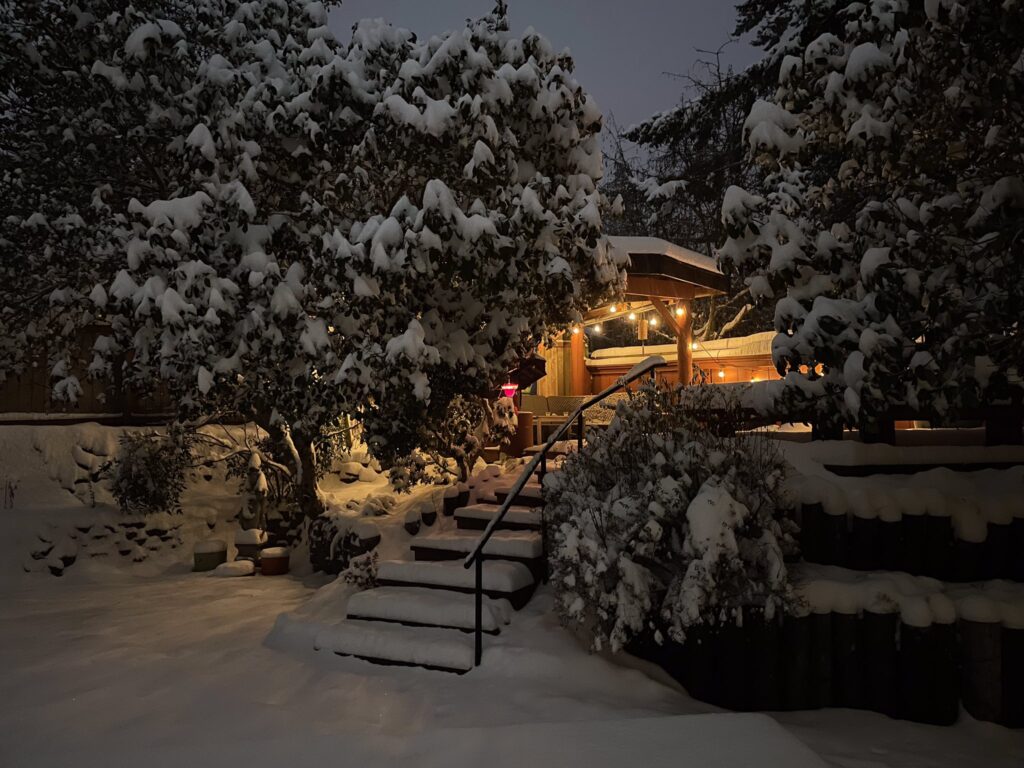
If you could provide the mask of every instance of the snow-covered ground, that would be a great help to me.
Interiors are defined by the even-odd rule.
[[[484,665],[464,676],[400,667],[385,667],[313,650],[310,634],[341,617],[353,586],[315,575],[219,579],[188,572],[187,553],[179,550],[135,567],[117,567],[103,559],[78,563],[60,578],[6,568],[0,595],[0,766],[220,765],[418,765],[522,764],[653,765],[815,765],[802,743],[829,764],[846,768],[891,767],[1020,766],[1024,761],[1024,734],[964,717],[951,728],[916,725],[868,712],[837,710],[770,714],[783,731],[754,715],[687,717],[719,710],[691,699],[660,671],[642,662],[591,655],[557,623],[545,587],[497,638],[485,637]],[[15,541],[28,539],[36,518],[87,517],[98,512],[61,487],[52,469],[69,444],[39,451],[13,448],[11,428],[0,427],[0,466],[19,473],[18,508],[0,510],[10,532],[3,553],[9,567]],[[404,549],[411,538],[401,529],[408,507],[432,503],[432,491],[425,489],[379,520],[388,558]],[[383,479],[329,487],[335,505],[383,491]],[[231,505],[223,498],[210,506],[225,510]]]

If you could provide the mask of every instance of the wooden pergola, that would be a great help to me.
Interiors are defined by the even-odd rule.
[[[677,339],[679,381],[687,383],[692,367],[692,320],[691,301],[727,292],[728,281],[711,258],[659,238],[609,236],[610,247],[629,256],[625,301],[596,308],[583,318],[583,326],[591,326],[634,313],[638,316],[652,309]],[[584,334],[578,332],[571,334],[571,376],[573,393],[580,395],[589,391],[589,376],[586,368]]]

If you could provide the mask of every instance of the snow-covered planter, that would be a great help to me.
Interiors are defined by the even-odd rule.
[[[606,431],[595,434],[581,453],[568,457],[561,473],[551,476],[546,488],[552,533],[552,580],[558,593],[557,607],[563,622],[584,632],[594,649],[610,648],[614,651],[647,634],[658,644],[667,639],[682,643],[694,627],[717,627],[742,622],[744,610],[770,618],[794,602],[782,554],[792,548],[792,524],[785,516],[784,465],[772,442],[759,434],[721,437],[702,416],[701,395],[689,394],[684,408],[679,391],[647,386],[617,406],[616,416]]]
[[[198,572],[211,571],[226,561],[227,555],[227,547],[224,541],[218,540],[208,540],[196,544],[193,550],[193,556],[194,562],[193,571]]]
[[[260,557],[260,567],[262,575],[267,576],[283,575],[289,573],[290,557],[290,550],[285,547],[270,547],[262,550]]]

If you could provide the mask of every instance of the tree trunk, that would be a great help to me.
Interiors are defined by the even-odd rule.
[[[300,510],[306,518],[313,518],[323,513],[326,509],[322,496],[319,490],[316,469],[316,456],[313,442],[300,435],[296,434],[291,437],[299,459],[299,475],[294,481],[296,500]]]

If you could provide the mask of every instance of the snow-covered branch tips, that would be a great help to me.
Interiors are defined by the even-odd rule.
[[[347,44],[334,39],[323,2],[157,2],[106,13],[86,14],[75,3],[17,1],[2,8],[2,65],[9,84],[3,121],[3,278],[0,282],[0,369],[18,375],[46,348],[59,396],[74,399],[86,374],[142,391],[167,390],[183,416],[237,410],[268,426],[285,425],[299,449],[342,412],[360,417],[371,449],[389,461],[415,448],[422,424],[439,421],[453,396],[486,391],[553,326],[562,326],[621,288],[624,268],[602,243],[600,110],[573,77],[572,61],[537,34],[511,35],[502,10],[428,42],[380,21],[361,22]],[[48,32],[56,24],[67,33],[58,43]]]

